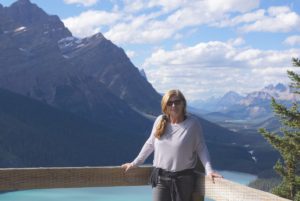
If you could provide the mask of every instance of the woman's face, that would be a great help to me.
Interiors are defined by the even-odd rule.
[[[167,109],[168,113],[172,116],[179,116],[184,115],[183,112],[184,108],[184,104],[182,99],[179,97],[175,95],[174,95],[170,97],[167,103]]]

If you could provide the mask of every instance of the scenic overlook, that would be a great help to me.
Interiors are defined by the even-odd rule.
[[[154,130],[154,124],[163,112],[164,97],[170,89],[179,89],[186,98],[184,122],[189,118],[199,121],[213,170],[225,178],[204,176],[207,168],[199,154],[197,166],[198,175],[193,200],[229,200],[236,201],[295,200],[300,201],[300,90],[300,1],[296,0],[223,0],[178,0],[174,1],[140,0],[0,0],[0,201],[38,201],[43,200],[56,201],[60,200],[71,201],[152,201],[152,189],[149,183],[149,174],[156,157],[152,153],[141,167],[124,172],[122,164],[133,161],[138,155],[146,141]],[[172,100],[170,95],[165,107],[179,107],[183,100]],[[171,115],[161,116],[171,125]],[[173,148],[164,147],[167,156]]]

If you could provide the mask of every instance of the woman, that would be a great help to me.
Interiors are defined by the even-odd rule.
[[[217,177],[223,177],[213,171],[211,165],[208,152],[204,140],[200,123],[194,116],[186,114],[186,100],[182,93],[178,90],[169,90],[163,97],[161,103],[163,115],[161,115],[156,119],[150,136],[137,157],[133,162],[123,164],[122,166],[125,170],[125,172],[132,168],[143,164],[147,157],[154,151],[154,159],[153,163],[154,169],[150,179],[153,189],[153,201],[191,201],[194,188],[195,180],[194,169],[196,165],[198,156],[205,168],[206,174],[210,176],[213,180]]]

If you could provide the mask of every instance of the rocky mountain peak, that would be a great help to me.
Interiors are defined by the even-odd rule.
[[[20,0],[8,7],[4,7],[4,11],[0,13],[0,33],[0,87],[44,102],[61,109],[67,110],[94,121],[121,123],[129,127],[141,120],[141,124],[148,122],[135,111],[157,114],[160,112],[159,103],[161,97],[150,84],[142,76],[126,55],[123,49],[115,45],[100,33],[94,35],[90,37],[80,39],[73,36],[56,15],[49,15],[36,5],[26,1]],[[128,122],[122,120],[128,118]]]
[[[31,3],[29,0],[18,0],[9,7],[8,8],[8,13],[14,20],[19,22],[25,26],[28,26],[35,23],[37,21],[41,21],[45,20],[48,16],[46,13],[35,4]]]
[[[246,99],[261,99],[265,100],[263,99],[271,100],[272,96],[268,93],[264,91],[254,91],[256,92],[249,93],[246,97]]]
[[[13,4],[26,5],[30,5],[31,4],[30,0],[18,0]]]
[[[273,90],[274,89],[274,85],[272,84],[267,85],[265,88],[264,86],[264,90]]]
[[[231,91],[227,92],[219,101],[219,104],[222,105],[223,108],[226,104],[226,106],[231,105],[237,104],[242,98],[242,96],[237,93],[233,91]]]
[[[34,40],[45,40],[53,42],[52,40],[58,41],[60,39],[68,36],[72,36],[71,32],[66,28],[58,16],[54,15],[49,15],[35,4],[32,3],[28,0],[19,0],[14,3],[8,7],[3,7],[3,9],[0,9],[0,25],[2,30],[5,34],[4,38],[5,37],[11,38],[21,44],[30,43]]]
[[[223,97],[223,98],[227,98],[234,99],[239,98],[237,99],[241,98],[241,94],[240,96],[237,92],[231,91],[227,92]]]
[[[287,90],[288,89],[284,84],[280,83],[278,83],[275,87],[276,90],[282,92]]]
[[[279,83],[275,85],[271,84],[263,88],[262,91],[266,91],[268,92],[272,91],[283,92],[287,90],[288,89],[287,86],[281,83]]]
[[[284,100],[295,100],[296,97],[295,94],[291,93],[291,90],[290,92],[289,87],[281,83],[279,83],[275,85],[271,84],[262,89],[261,91],[267,93],[271,96],[277,99]]]
[[[92,37],[87,37],[93,39],[98,39],[102,40],[104,38],[103,34],[99,32],[100,33],[97,33],[91,36]]]
[[[100,32],[89,37],[80,39],[72,36],[68,36],[59,40],[58,42],[58,46],[59,46],[61,52],[66,59],[69,59],[75,57],[80,56],[81,53],[87,51],[88,49],[97,48],[97,46],[99,46],[102,41],[106,41],[107,40]]]

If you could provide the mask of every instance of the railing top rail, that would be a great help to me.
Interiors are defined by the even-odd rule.
[[[0,191],[31,189],[54,188],[88,187],[121,186],[129,186],[148,185],[148,179],[151,173],[152,167],[148,166],[133,169],[125,173],[123,169],[119,166],[106,166],[104,167],[51,167],[29,168],[0,168]],[[214,184],[210,178],[200,174],[198,176],[196,191],[195,194],[202,197],[204,195],[215,200],[240,201],[285,201],[287,200],[274,195],[229,181],[225,179],[216,179]]]

